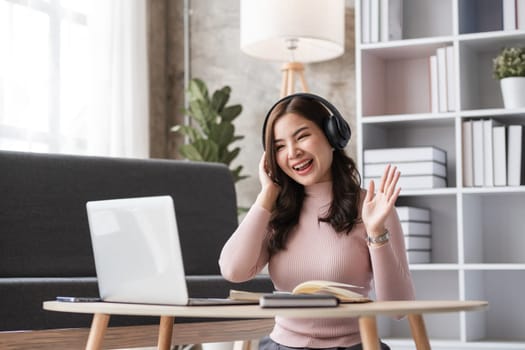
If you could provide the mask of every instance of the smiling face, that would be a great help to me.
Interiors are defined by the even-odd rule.
[[[322,130],[314,122],[295,113],[288,113],[283,115],[274,122],[274,142],[275,156],[277,164],[285,174],[301,185],[306,186],[321,182],[329,181],[332,179],[331,172],[331,168],[333,157],[333,150]]]

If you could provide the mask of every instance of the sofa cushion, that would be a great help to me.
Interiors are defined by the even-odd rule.
[[[190,275],[203,275],[220,274],[217,260],[222,246],[237,226],[236,199],[232,177],[227,167],[221,164],[168,160],[112,158],[0,151],[0,228],[0,277],[72,277],[95,276],[95,272],[85,205],[86,201],[116,198],[161,195],[172,195],[175,204],[186,273]]]

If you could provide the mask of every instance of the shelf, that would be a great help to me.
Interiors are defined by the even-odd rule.
[[[525,283],[525,228],[523,224],[525,209],[525,186],[509,187],[463,187],[462,182],[462,169],[463,121],[471,119],[493,119],[506,125],[525,124],[525,108],[510,110],[504,108],[499,81],[493,77],[493,60],[504,46],[525,44],[525,30],[503,31],[503,0],[403,0],[402,40],[356,45],[356,79],[358,146],[358,168],[363,169],[363,151],[368,149],[434,146],[447,151],[446,171],[448,188],[413,190],[402,189],[395,205],[429,208],[431,213],[432,264],[409,264],[418,299],[480,299],[489,301],[488,311],[461,313],[454,315],[424,315],[433,350],[481,349],[488,350],[525,349],[525,314],[520,307]],[[431,112],[430,56],[435,55],[437,48],[452,46],[454,68],[453,103],[448,112]],[[395,350],[415,348],[408,327],[399,322],[389,319],[380,321],[380,336]],[[360,1],[356,1],[356,15],[360,16]],[[356,36],[360,37],[360,28],[356,28]]]

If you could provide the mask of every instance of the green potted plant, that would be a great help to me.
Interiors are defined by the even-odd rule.
[[[525,48],[521,47],[509,47],[507,48],[503,48],[499,54],[493,59],[493,73],[495,78],[500,80],[504,104],[505,108],[518,108],[525,107]]]
[[[243,167],[240,165],[234,168],[230,167],[231,163],[238,155],[241,147],[230,148],[231,144],[245,137],[235,134],[235,127],[232,122],[237,118],[242,111],[242,105],[235,105],[227,106],[231,91],[230,86],[225,86],[209,95],[207,86],[202,80],[195,78],[190,81],[187,92],[189,97],[189,107],[184,111],[196,125],[176,125],[172,127],[171,131],[183,134],[188,137],[188,142],[179,148],[179,153],[185,158],[191,160],[223,163],[229,167],[235,182],[249,177],[241,174]]]

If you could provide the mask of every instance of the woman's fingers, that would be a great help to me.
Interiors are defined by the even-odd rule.
[[[386,182],[387,182],[391,166],[389,163],[385,168],[385,169],[381,178],[379,186],[378,191],[379,192],[381,193],[385,191]]]
[[[400,176],[400,172],[397,169],[397,167],[391,167],[388,174],[386,187],[385,190],[385,195],[389,198],[393,195],[396,190],[396,187]]]

